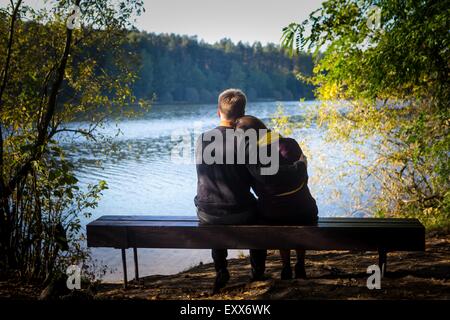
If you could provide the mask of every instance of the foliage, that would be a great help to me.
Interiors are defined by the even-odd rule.
[[[372,199],[371,213],[384,216],[417,217],[430,227],[448,225],[450,220],[449,161],[450,140],[449,89],[449,51],[450,9],[445,1],[381,0],[330,0],[324,2],[321,8],[311,14],[307,20],[300,24],[292,23],[283,30],[283,44],[291,49],[308,50],[314,53],[316,60],[313,77],[301,77],[317,87],[316,95],[324,102],[318,111],[317,122],[328,129],[328,139],[350,140],[360,145],[370,140],[376,153],[372,162],[364,166],[362,179],[369,177],[376,179],[380,191],[370,195]],[[367,23],[374,20],[374,8],[380,11],[380,25]],[[345,108],[339,110],[336,106],[336,101],[347,101]]]
[[[270,128],[276,132],[280,133],[282,135],[288,136],[292,134],[293,132],[294,126],[289,116],[285,115],[284,108],[282,104],[279,104],[275,113],[272,115],[270,124]]]
[[[237,87],[246,91],[251,100],[262,99],[291,100],[303,98],[313,99],[312,85],[305,84],[299,85],[295,77],[296,72],[301,71],[310,75],[312,71],[312,60],[310,55],[300,55],[291,60],[286,50],[272,44],[262,46],[258,41],[252,45],[240,43],[235,44],[226,38],[212,45],[197,41],[195,37],[162,34],[158,35],[142,32],[136,32],[129,35],[129,49],[139,54],[142,66],[138,74],[139,78],[134,85],[134,92],[137,97],[145,99],[151,98],[154,93],[161,102],[214,102],[219,92],[228,87]]]
[[[136,114],[136,108],[128,107],[136,102],[130,87],[135,79],[133,68],[135,57],[124,49],[124,43],[134,15],[142,11],[142,0],[109,1],[105,0],[48,1],[43,9],[34,9],[25,5],[19,0],[13,1],[0,10],[0,207],[0,265],[2,273],[16,273],[23,278],[45,279],[68,263],[77,263],[87,255],[79,241],[81,236],[80,217],[89,215],[89,210],[95,207],[101,193],[106,187],[104,180],[81,191],[71,165],[59,145],[61,135],[67,137],[80,135],[88,139],[102,139],[95,132],[106,120]],[[66,28],[66,18],[72,13],[69,9],[74,3],[81,7],[81,29]],[[108,68],[102,65],[108,60]],[[81,119],[85,122],[72,122]]]

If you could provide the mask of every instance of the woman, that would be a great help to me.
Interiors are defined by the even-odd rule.
[[[278,139],[279,162],[280,168],[284,165],[291,165],[299,160],[303,161],[304,178],[299,181],[296,179],[283,177],[277,180],[277,174],[269,180],[256,178],[253,187],[254,192],[258,197],[258,208],[262,223],[271,224],[313,225],[317,223],[318,217],[318,211],[315,199],[312,196],[307,185],[308,179],[306,165],[306,158],[297,142],[291,138],[285,138],[271,133],[260,119],[252,116],[243,116],[236,121],[235,128],[244,130],[253,129],[257,132],[262,129],[267,133],[262,136],[258,136],[258,144],[269,144]],[[291,279],[293,275],[290,263],[290,250],[280,250],[283,266],[281,274],[281,279]],[[305,258],[305,250],[301,249],[296,249],[297,257],[297,262],[295,266],[295,278],[306,278],[304,262]]]

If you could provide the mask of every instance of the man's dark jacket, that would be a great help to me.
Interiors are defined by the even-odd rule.
[[[225,130],[233,130],[223,125],[202,134],[197,141],[196,150],[196,166],[198,179],[197,188],[197,195],[194,200],[196,206],[198,210],[205,214],[223,219],[229,218],[235,221],[238,214],[248,216],[250,211],[254,214],[256,219],[257,209],[256,200],[250,189],[254,179],[270,184],[289,183],[289,181],[299,181],[307,178],[306,173],[306,167],[304,163],[299,161],[291,165],[286,165],[280,166],[279,171],[276,175],[269,176],[261,176],[261,166],[257,164],[237,164],[237,149],[238,141],[236,140],[231,143],[227,143]],[[222,159],[222,163],[207,164],[204,160],[203,153],[208,146],[213,142],[215,136],[221,136],[222,150],[225,150],[221,155],[217,155],[219,159]],[[234,155],[234,164],[226,164],[226,154],[230,152]]]

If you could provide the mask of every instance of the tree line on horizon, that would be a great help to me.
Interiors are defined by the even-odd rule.
[[[314,98],[313,87],[309,84],[299,82],[296,77],[297,73],[312,74],[313,60],[311,55],[301,54],[293,58],[289,56],[288,50],[271,43],[263,46],[259,41],[252,44],[239,42],[235,44],[229,39],[223,39],[213,45],[197,40],[197,36],[192,36],[169,34],[158,34],[143,32],[133,32],[128,35],[128,49],[135,53],[140,62],[137,73],[137,79],[133,86],[133,94],[139,99],[149,99],[156,98],[156,102],[169,103],[185,102],[190,103],[203,103],[216,101],[218,95],[224,88],[235,87],[244,90],[250,100],[295,100],[304,99],[309,100]]]

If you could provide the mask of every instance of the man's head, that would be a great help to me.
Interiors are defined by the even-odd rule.
[[[227,89],[220,94],[218,100],[218,109],[219,115],[222,120],[233,121],[240,117],[244,116],[245,112],[246,100],[246,96],[241,90],[237,89]]]

